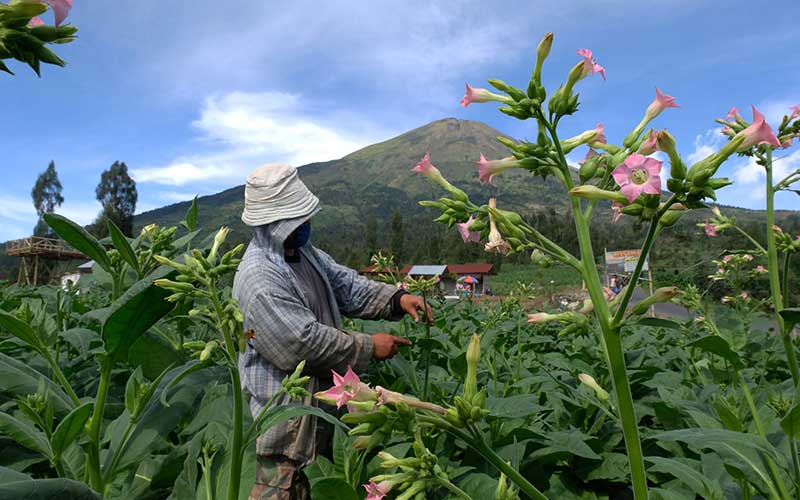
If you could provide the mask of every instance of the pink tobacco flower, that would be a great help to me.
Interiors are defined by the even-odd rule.
[[[595,156],[599,156],[599,155],[595,150],[590,147],[585,156],[584,159],[578,161],[578,165],[583,165],[586,161]]]
[[[49,4],[52,9],[54,13],[55,19],[55,26],[59,26],[66,18],[70,10],[71,10],[73,1],[71,0],[44,0]]]
[[[498,160],[487,160],[481,152],[479,161],[476,164],[478,168],[479,179],[485,183],[493,183],[493,178],[509,168],[515,167],[519,165],[519,161],[515,158],[511,156]]]
[[[716,225],[712,223],[706,222],[704,225],[704,229],[706,236],[711,237],[713,237],[717,236],[716,227]]]
[[[528,323],[534,324],[537,323],[542,323],[546,322],[551,321],[554,315],[542,312],[536,313],[528,314]]]
[[[755,270],[757,272],[755,273],[763,274],[768,272],[766,268],[762,265],[758,265]]]
[[[588,74],[600,73],[604,80],[606,80],[605,68],[597,63],[593,56],[592,50],[586,49],[579,49],[577,52],[578,55],[584,58],[584,62],[583,77],[590,75]]]
[[[361,382],[357,374],[348,366],[346,373],[342,376],[332,370],[332,374],[335,385],[326,391],[315,393],[316,398],[326,402],[335,403],[338,409],[352,400],[357,401],[375,401],[378,395],[367,385]]]
[[[622,214],[621,210],[623,207],[622,203],[616,202],[612,202],[612,206],[611,207],[613,212],[612,223],[616,223],[621,218],[623,214]]]
[[[735,106],[730,108],[726,115],[726,119],[729,120],[735,119],[740,116],[739,115],[739,111],[738,110]]]
[[[735,135],[735,131],[730,127],[728,126],[726,126],[721,129],[721,133],[724,135],[732,137]]]
[[[656,87],[656,97],[652,103],[648,107],[645,113],[646,117],[651,120],[658,116],[665,108],[675,108],[680,107],[675,103],[676,99],[673,97],[662,93],[658,87]]]
[[[792,111],[792,114],[790,115],[790,119],[793,119],[799,116],[800,116],[800,104],[799,104],[791,107]]]
[[[40,17],[36,16],[32,18],[31,18],[27,26],[31,28],[44,25],[45,23]]]
[[[637,152],[642,155],[647,156],[653,153],[658,150],[657,139],[657,133],[652,129],[647,139],[639,146]]]
[[[365,500],[381,500],[388,494],[391,489],[391,485],[388,481],[384,481],[380,483],[376,484],[374,481],[370,481],[370,483],[363,485],[368,495]]]
[[[426,153],[422,159],[411,169],[411,172],[419,173],[427,177],[441,175],[440,171],[431,163],[429,153]]]
[[[621,164],[612,171],[612,175],[616,183],[620,186],[620,191],[631,203],[643,193],[657,195],[661,193],[661,184],[660,173],[662,166],[662,162],[650,157],[646,157],[637,153],[633,153]]]
[[[475,221],[474,217],[470,216],[466,223],[460,223],[456,225],[459,233],[465,243],[476,243],[480,242],[480,232],[473,232],[469,230],[470,225]]]
[[[467,84],[466,85],[466,91],[460,102],[463,107],[467,107],[470,103],[481,103],[493,101],[503,102],[506,103],[511,104],[515,101],[509,97],[493,93],[486,89],[482,88],[474,88]]]
[[[745,139],[739,147],[737,151],[743,151],[760,144],[768,144],[777,147],[781,147],[781,143],[773,132],[770,126],[766,122],[764,115],[752,105],[753,115],[753,123],[738,134],[744,135]]]
[[[723,259],[722,259],[724,263],[729,263],[733,258],[733,256],[731,255],[728,255],[724,256]]]
[[[598,123],[595,129],[596,134],[593,139],[588,142],[591,144],[597,143],[602,144],[606,144],[607,140],[606,136],[604,132],[604,127],[602,123]]]
[[[746,292],[742,292],[740,296],[743,300],[747,300],[749,298],[749,294],[745,291]]]

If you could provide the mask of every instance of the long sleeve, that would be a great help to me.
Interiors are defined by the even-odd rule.
[[[324,252],[317,248],[316,252],[321,264],[324,268],[335,295],[340,311],[347,316],[368,319],[396,319],[392,307],[392,297],[399,291],[395,286],[370,280],[347,267],[336,263],[334,259]]]
[[[255,331],[253,346],[259,354],[276,367],[285,371],[292,371],[300,361],[306,360],[308,367],[316,373],[333,369],[341,373],[350,366],[358,372],[366,369],[374,351],[370,335],[350,333],[319,323],[312,312],[301,299],[282,286],[269,286],[269,280],[263,276],[251,285],[256,288],[239,301],[244,314],[245,328]]]

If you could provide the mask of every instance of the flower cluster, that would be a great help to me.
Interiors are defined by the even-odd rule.
[[[773,233],[775,236],[777,249],[784,253],[791,254],[800,250],[800,234],[796,234],[794,238],[790,235],[782,230],[778,225],[774,225],[772,229]]]

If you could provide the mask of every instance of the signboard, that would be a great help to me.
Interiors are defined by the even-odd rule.
[[[608,273],[613,273],[620,274],[633,272],[639,260],[641,253],[640,249],[607,251],[606,250],[605,255],[606,268]],[[641,269],[645,271],[649,271],[649,264],[646,258]]]

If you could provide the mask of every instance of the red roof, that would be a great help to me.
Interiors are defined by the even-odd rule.
[[[489,274],[493,268],[493,264],[483,263],[477,263],[473,264],[448,265],[446,270],[450,273],[462,275],[465,274]]]

